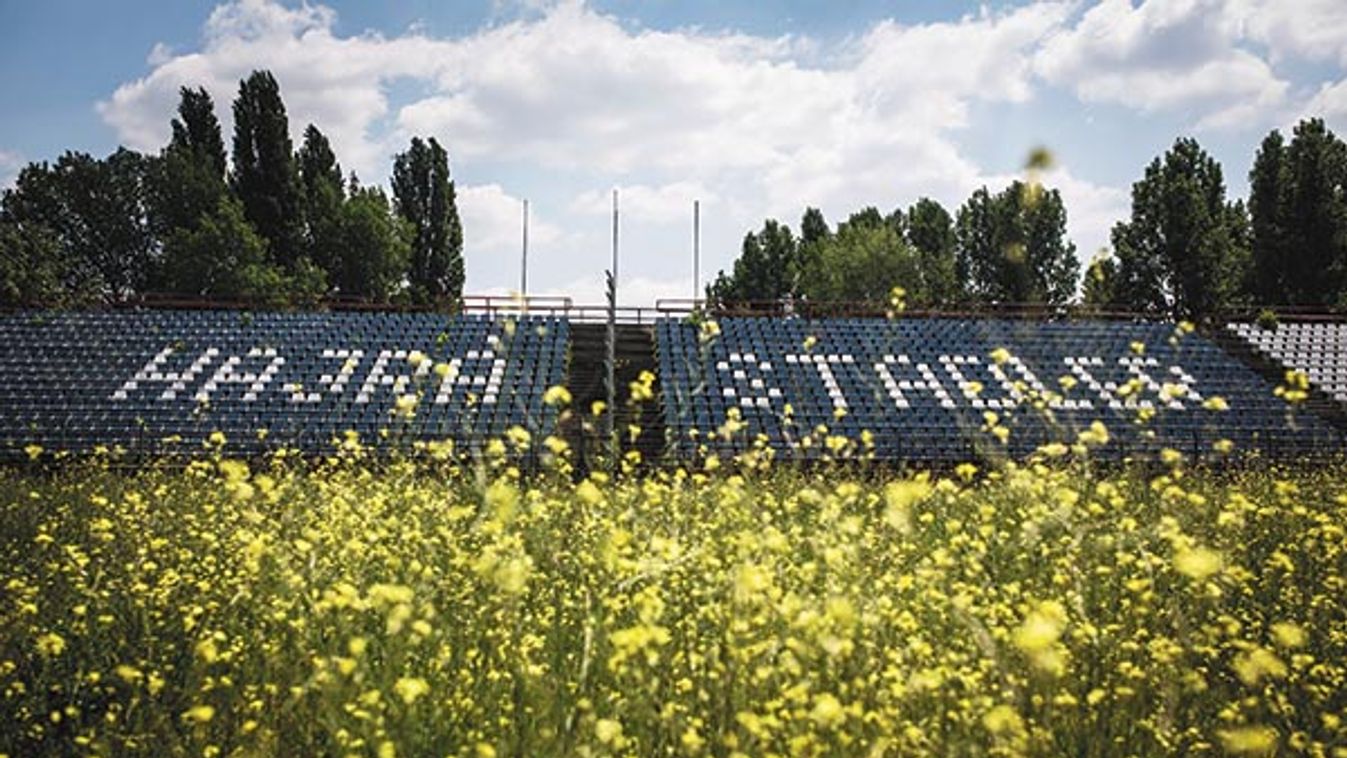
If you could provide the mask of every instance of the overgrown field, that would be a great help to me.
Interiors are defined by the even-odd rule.
[[[148,755],[1004,755],[1347,754],[1347,469],[1190,473],[1174,455],[1160,472],[1096,471],[1057,448],[1031,463],[925,479],[851,470],[670,473],[573,484],[561,474],[523,480],[505,464],[457,469],[421,464],[199,462],[186,469],[118,473],[94,464],[56,474],[0,472],[0,755]]]

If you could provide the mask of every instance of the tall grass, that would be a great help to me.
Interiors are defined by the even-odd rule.
[[[1054,447],[1027,464],[961,468],[945,477],[772,468],[668,471],[610,481],[600,474],[574,485],[562,471],[525,480],[501,458],[476,470],[425,462],[370,466],[358,458],[315,463],[200,461],[186,468],[119,473],[97,463],[51,474],[0,471],[0,754],[146,755],[1137,755],[1347,752],[1347,469],[1190,472],[1176,455],[1162,472],[1099,471]]]

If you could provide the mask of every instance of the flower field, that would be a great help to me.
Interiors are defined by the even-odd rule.
[[[0,755],[521,755],[1096,755],[1347,754],[1347,470],[1190,472],[1175,455],[1160,468],[1100,470],[1053,449],[1038,460],[924,478],[852,467],[823,470],[753,467],[572,481],[561,471],[525,478],[509,466],[346,460],[241,462],[218,459],[128,473],[97,464],[50,472],[0,471]]]

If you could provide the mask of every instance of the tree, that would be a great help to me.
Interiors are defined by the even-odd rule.
[[[988,302],[1065,304],[1073,295],[1080,270],[1074,244],[1066,238],[1066,211],[1058,191],[1045,189],[1036,184],[1016,181],[1000,193],[993,195],[984,187],[975,191],[958,213],[955,232],[957,248],[955,266],[958,281],[964,282],[966,298]]]
[[[798,245],[788,225],[770,219],[765,222],[762,231],[748,233],[743,240],[740,257],[734,263],[732,275],[728,276],[722,271],[708,288],[708,299],[722,302],[773,301],[797,294]]]
[[[830,237],[831,231],[824,216],[820,210],[810,206],[804,213],[801,220],[800,243],[804,245],[811,245]]]
[[[330,279],[341,294],[386,302],[398,292],[406,275],[413,231],[408,223],[393,214],[387,198],[378,187],[356,191],[340,209],[339,242],[334,259],[336,265]]]
[[[821,243],[819,253],[803,277],[803,293],[813,300],[847,300],[886,303],[893,287],[904,287],[909,302],[924,304],[930,301],[923,289],[919,257],[903,238],[894,225],[882,218],[876,224],[868,214],[854,222],[841,223],[836,232]]]
[[[304,251],[304,233],[303,204],[288,127],[288,119],[275,78],[268,71],[255,71],[241,83],[238,96],[233,105],[235,123],[233,143],[233,188],[242,205],[247,219],[268,243],[271,258],[288,271],[297,269]]]
[[[921,198],[906,213],[906,240],[918,255],[920,283],[919,290],[926,296],[925,304],[950,303],[958,298],[959,288],[956,274],[955,253],[957,241],[952,217],[940,203],[929,198]]]
[[[1155,159],[1148,167],[1142,180],[1133,185],[1132,218],[1113,227],[1112,240],[1119,259],[1117,295],[1131,308],[1178,317],[1199,318],[1237,302],[1247,275],[1248,259],[1248,226],[1243,203],[1227,203],[1220,165],[1192,139],[1182,137],[1162,158]]]
[[[409,280],[413,299],[419,302],[436,302],[461,298],[464,279],[462,227],[456,206],[455,187],[450,175],[447,154],[434,138],[424,142],[418,137],[412,139],[411,148],[395,157],[392,181],[395,206],[399,215],[412,225],[414,233],[410,254]]]
[[[164,242],[166,277],[177,285],[176,291],[201,297],[239,299],[277,304],[289,302],[292,285],[281,268],[268,260],[266,243],[246,220],[241,202],[225,194],[213,212],[202,215],[192,228],[175,230]]]
[[[1101,255],[1093,260],[1087,268],[1084,276],[1082,298],[1085,306],[1100,309],[1112,309],[1120,306],[1117,296],[1117,261],[1110,255]]]
[[[1321,119],[1309,119],[1296,125],[1292,139],[1285,152],[1287,188],[1280,227],[1285,232],[1286,248],[1283,256],[1282,279],[1288,302],[1306,305],[1328,305],[1342,302],[1347,281],[1347,146],[1328,130]]]
[[[1262,142],[1257,152],[1249,177],[1250,186],[1249,209],[1251,217],[1251,264],[1246,289],[1258,304],[1275,304],[1286,302],[1289,295],[1284,277],[1289,259],[1295,254],[1289,243],[1289,231],[1286,227],[1287,220],[1287,203],[1290,185],[1284,140],[1280,132],[1273,129]]]
[[[59,239],[48,227],[38,223],[0,222],[0,307],[11,307],[31,305],[44,306],[78,304],[87,298],[65,289],[63,282],[66,267]]]
[[[122,148],[102,161],[83,153],[67,152],[53,165],[38,162],[23,168],[14,188],[5,193],[0,221],[46,228],[53,236],[60,251],[60,277],[64,291],[116,302],[142,291],[153,263],[153,240],[147,218],[146,177],[147,166],[143,155]]]
[[[313,125],[309,125],[305,130],[303,143],[297,157],[298,169],[303,193],[306,224],[306,251],[309,259],[328,273],[328,280],[334,283],[341,277],[342,262],[340,258],[342,215],[345,192],[342,170],[326,136]]]
[[[213,100],[205,88],[191,89],[185,86],[180,89],[180,100],[177,117],[171,121],[172,134],[170,146],[191,151],[210,168],[213,175],[223,180],[227,172],[226,156],[220,124],[215,114]]]

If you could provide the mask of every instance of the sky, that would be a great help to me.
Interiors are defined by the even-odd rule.
[[[1127,216],[1131,183],[1180,136],[1195,136],[1223,165],[1231,196],[1244,197],[1254,150],[1267,133],[1315,115],[1347,134],[1347,3],[1340,0],[1196,0],[1005,3],[851,0],[845,2],[685,0],[411,0],[332,2],[133,0],[123,3],[0,0],[0,187],[10,186],[22,165],[73,149],[104,156],[119,145],[155,153],[166,143],[180,86],[205,86],[229,135],[238,81],[255,69],[271,69],[280,83],[295,140],[310,122],[330,136],[344,169],[386,187],[392,159],[416,135],[436,138],[448,149],[464,226],[468,293],[502,294],[519,290],[522,200],[530,200],[529,294],[568,294],[577,302],[598,303],[611,255],[611,192],[618,189],[621,203],[619,300],[629,306],[692,295],[692,203],[702,204],[702,283],[732,265],[744,234],[772,216],[797,227],[804,208],[816,205],[833,224],[866,205],[888,212],[931,196],[953,211],[980,185],[996,190],[1020,176],[1030,150],[1046,146],[1056,163],[1041,180],[1064,194],[1070,236],[1086,261],[1107,245],[1110,226]]]

